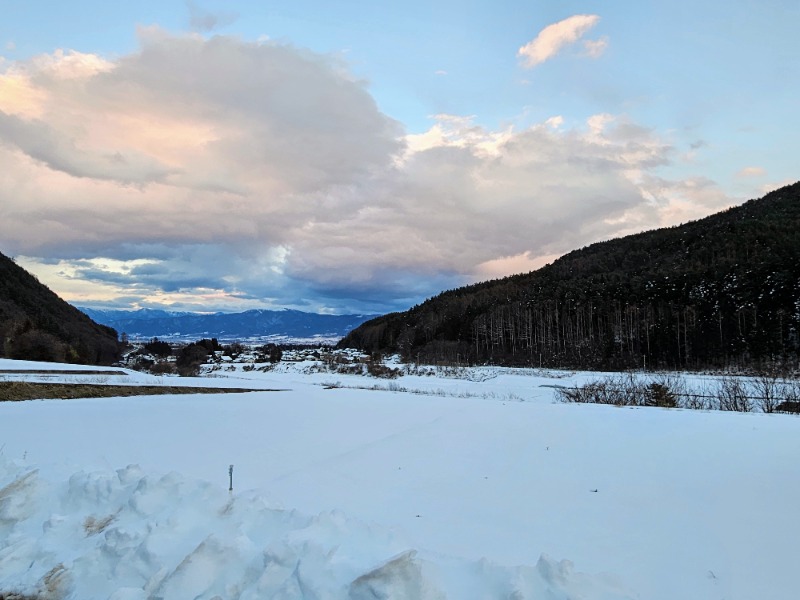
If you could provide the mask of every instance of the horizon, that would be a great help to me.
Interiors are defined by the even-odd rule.
[[[503,5],[410,2],[400,6],[331,5],[307,0],[262,4],[248,0],[143,2],[119,7],[91,0],[67,6],[33,0],[8,8],[0,28],[0,236],[3,251],[71,304],[102,310],[152,309],[213,314],[285,309],[322,314],[382,314],[404,310],[446,290],[536,269],[573,250],[599,241],[702,218],[798,180],[792,150],[797,127],[800,78],[795,78],[800,5],[789,0],[612,5],[597,0],[571,1],[548,7],[514,0]]]
[[[174,315],[207,316],[212,316],[224,314],[241,314],[249,312],[297,312],[319,316],[345,317],[348,316],[368,316],[372,317],[384,315],[375,313],[319,313],[287,308],[255,308],[239,311],[187,311],[169,310],[169,307],[157,308],[144,307],[140,308],[115,308],[95,307],[75,304],[70,302],[69,304],[75,308],[83,312],[87,310],[98,312],[130,312],[135,313],[149,311],[155,312],[159,311]]]

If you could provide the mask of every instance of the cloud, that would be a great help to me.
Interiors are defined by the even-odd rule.
[[[583,43],[585,54],[591,58],[597,58],[603,54],[609,45],[609,40],[607,36],[604,36],[596,40],[585,40]]]
[[[741,178],[745,178],[762,177],[766,175],[766,171],[764,168],[757,166],[748,166],[750,167],[745,167],[736,173],[736,177]]]
[[[113,59],[62,51],[10,65],[0,76],[0,252],[28,257],[26,263],[55,289],[77,303],[124,304],[210,310],[281,306],[330,311],[385,312],[404,308],[446,288],[535,266],[571,249],[622,233],[675,222],[726,203],[712,181],[666,181],[655,174],[672,160],[677,151],[656,132],[620,115],[600,114],[575,123],[557,115],[524,129],[482,127],[470,116],[437,114],[427,132],[407,136],[399,124],[380,112],[364,83],[354,78],[341,60],[273,42],[251,43],[232,37],[175,36],[156,28],[141,29],[139,51]]]
[[[87,152],[77,147],[74,141],[62,132],[39,120],[26,120],[0,111],[0,143],[21,151],[36,161],[40,161],[52,169],[64,172],[73,176],[116,181],[127,184],[157,181],[163,180],[171,171],[166,166],[136,151],[130,151],[123,153],[118,150],[110,149]]]
[[[193,31],[202,32],[206,33],[233,23],[239,16],[234,13],[213,13],[204,10],[198,6],[196,2],[188,0],[187,5],[189,10],[190,26]]]
[[[646,202],[640,190],[639,172],[667,163],[671,148],[649,131],[623,120],[606,119],[603,129],[585,128],[560,132],[546,123],[518,132],[494,132],[448,115],[441,115],[426,138],[428,145],[415,144],[417,150],[406,159],[399,175],[374,189],[372,205],[346,218],[324,222],[319,218],[312,230],[295,238],[286,271],[316,281],[339,281],[355,287],[409,270],[423,275],[434,270],[473,279],[487,271],[477,266],[504,257],[528,254],[531,258],[563,252],[592,240],[603,239],[628,226],[623,217]],[[313,251],[325,239],[325,252]],[[349,238],[347,232],[359,232]]]
[[[484,262],[476,266],[476,274],[482,279],[495,279],[513,273],[524,273],[533,271],[542,267],[552,262],[560,256],[557,254],[532,257],[530,250],[514,256],[502,257]]]
[[[536,38],[519,49],[517,55],[522,61],[525,68],[532,68],[552,58],[565,47],[576,42],[587,32],[596,25],[600,18],[596,15],[581,14],[572,16],[553,24],[549,25],[540,31]],[[586,42],[585,49],[590,56],[599,56],[607,45],[607,38],[592,42]]]

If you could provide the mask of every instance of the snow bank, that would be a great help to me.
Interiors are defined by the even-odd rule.
[[[0,358],[0,381],[22,381],[34,383],[62,383],[123,386],[160,385],[175,387],[196,387],[218,388],[243,387],[242,383],[233,378],[189,378],[173,376],[158,376],[126,368],[118,367],[23,361]],[[266,383],[250,379],[247,383],[248,388],[266,389],[270,386]]]
[[[335,511],[312,516],[276,507],[255,493],[231,494],[213,485],[172,473],[157,477],[134,465],[115,471],[77,472],[65,479],[49,478],[36,469],[0,459],[0,593],[30,594],[50,599],[62,598],[132,600],[237,598],[243,600],[271,598],[294,599],[424,600],[481,598],[618,600],[634,598],[612,578],[575,573],[571,563],[542,556],[535,566],[508,568],[484,560],[472,562],[413,549],[393,531],[361,522]]]
[[[111,371],[119,371],[124,370],[117,367],[112,367],[88,365],[81,365],[66,363],[60,363],[36,361],[30,361],[0,358],[0,371],[11,370],[38,371],[85,371],[89,372],[102,370]]]

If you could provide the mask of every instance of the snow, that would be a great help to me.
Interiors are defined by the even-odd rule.
[[[800,420],[794,416],[554,404],[554,387],[595,378],[594,374],[482,368],[459,372],[462,378],[416,375],[388,381],[358,376],[304,372],[304,365],[283,365],[272,371],[221,371],[225,378],[165,379],[166,383],[283,389],[277,392],[0,403],[0,592],[54,589],[50,597],[134,599],[153,598],[548,598],[684,600],[715,598],[734,600],[795,598],[799,492]],[[228,493],[228,465],[234,464],[234,492]],[[0,370],[21,369],[0,360]]]

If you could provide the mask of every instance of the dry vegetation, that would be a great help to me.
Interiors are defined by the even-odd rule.
[[[102,398],[147,395],[221,393],[241,393],[255,391],[271,391],[237,388],[187,387],[181,386],[132,386],[56,383],[36,383],[17,381],[0,382],[0,401],[15,401],[39,399],[59,399]]]
[[[681,375],[665,375],[645,376],[630,372],[607,376],[588,382],[581,386],[557,389],[556,396],[561,402],[607,404],[619,406],[644,406],[744,412],[783,413],[800,413],[800,380],[793,374],[782,375],[775,371],[762,373],[752,377],[745,377],[730,375],[721,376],[714,381],[699,381],[691,384]]]

